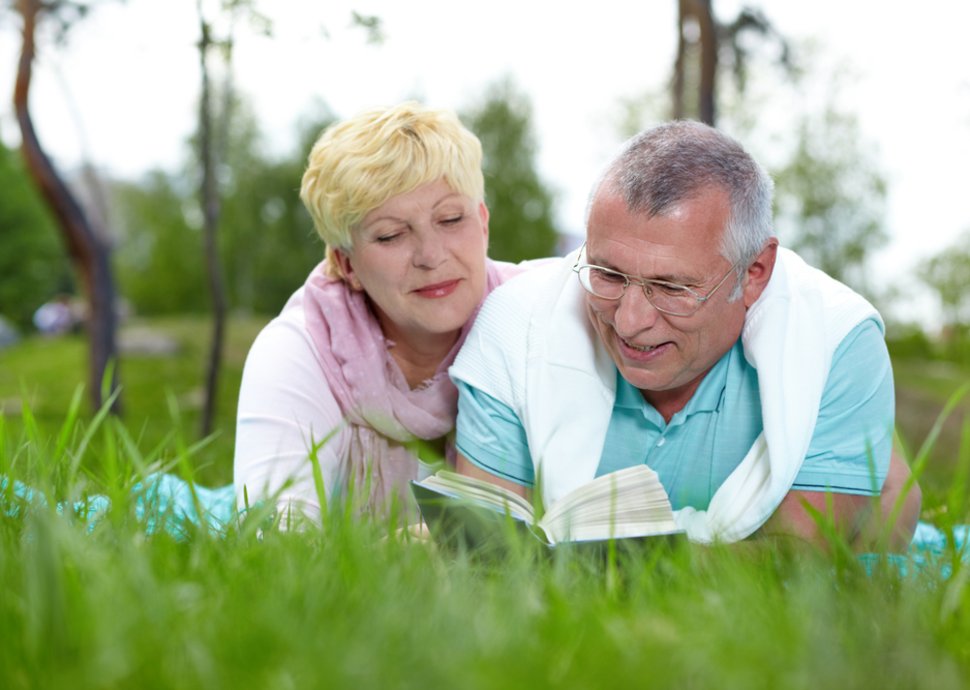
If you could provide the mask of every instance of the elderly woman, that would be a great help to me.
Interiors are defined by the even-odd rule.
[[[432,446],[431,454],[451,458],[450,436],[454,428],[457,394],[446,373],[482,300],[497,285],[520,268],[486,259],[489,215],[484,200],[480,142],[449,112],[407,104],[367,112],[328,128],[312,148],[300,195],[327,247],[326,257],[255,341],[246,361],[239,398],[233,482],[239,507],[264,499],[273,499],[284,516],[298,514],[311,519],[319,515],[322,501],[351,490],[363,500],[365,510],[379,511],[404,493],[408,481],[422,473],[415,446]],[[319,467],[324,495],[320,495],[312,474],[314,463]]]

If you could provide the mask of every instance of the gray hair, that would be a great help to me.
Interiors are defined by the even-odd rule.
[[[622,195],[630,211],[651,217],[662,215],[678,203],[690,199],[713,184],[730,193],[730,214],[721,241],[721,253],[731,264],[738,263],[738,284],[729,299],[737,299],[742,292],[741,281],[748,266],[760,252],[772,234],[772,201],[773,183],[763,168],[732,138],[707,125],[692,121],[673,121],[643,132],[630,139],[610,165],[594,190],[592,200],[603,187]]]

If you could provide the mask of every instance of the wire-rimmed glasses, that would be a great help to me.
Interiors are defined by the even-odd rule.
[[[737,268],[739,264],[734,264],[707,294],[703,295],[686,286],[659,280],[641,279],[612,269],[579,262],[585,255],[585,244],[572,270],[577,273],[581,285],[589,293],[597,298],[615,301],[621,299],[629,285],[635,284],[641,287],[646,298],[654,308],[663,313],[674,316],[690,316],[697,312],[705,302],[709,300]]]

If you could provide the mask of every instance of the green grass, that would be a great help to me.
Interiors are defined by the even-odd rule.
[[[393,520],[352,520],[343,506],[335,506],[318,529],[281,533],[257,513],[235,523],[219,537],[198,529],[179,542],[163,532],[150,535],[136,518],[131,488],[143,468],[187,445],[178,439],[153,454],[141,451],[118,419],[69,414],[59,433],[49,438],[33,423],[29,407],[16,435],[0,421],[0,476],[26,480],[53,498],[75,501],[95,492],[111,495],[114,508],[93,527],[70,511],[57,512],[52,501],[27,507],[8,497],[0,513],[0,688],[164,688],[560,688],[636,687],[737,688],[962,688],[970,674],[970,574],[955,552],[905,576],[896,567],[876,567],[871,574],[833,543],[833,557],[768,540],[715,548],[686,544],[617,553],[614,557],[571,551],[550,555],[532,542],[512,543],[489,557],[438,548],[395,535]],[[98,477],[85,472],[86,453],[110,448]],[[966,515],[966,492],[954,494],[951,515]]]
[[[203,317],[175,317],[128,323],[121,334],[130,338],[146,332],[174,340],[179,350],[172,356],[125,353],[121,366],[126,424],[144,448],[155,447],[178,429],[184,439],[198,441],[199,413],[202,400],[202,383],[210,331],[209,320]],[[53,433],[58,427],[77,387],[86,383],[86,345],[80,336],[50,340],[34,337],[0,352],[0,410],[13,430],[19,429],[19,417],[25,398],[41,428]],[[894,356],[893,363],[897,389],[897,430],[912,455],[928,433],[948,398],[965,382],[970,380],[970,369],[951,363]],[[192,457],[200,482],[216,486],[230,481],[236,405],[243,362],[251,342],[269,317],[233,318],[229,322],[214,436],[208,445]],[[966,397],[946,421],[921,478],[928,493],[946,493],[960,450],[962,424],[970,418],[970,396]],[[83,413],[89,418],[94,412],[86,408]]]
[[[298,533],[277,531],[256,512],[218,537],[197,529],[180,542],[163,533],[149,534],[137,518],[131,488],[147,470],[168,464],[214,484],[192,468],[206,464],[220,482],[228,477],[235,391],[222,399],[221,436],[201,450],[189,450],[196,439],[194,398],[207,335],[206,323],[180,319],[150,324],[184,344],[179,357],[124,360],[127,414],[123,421],[71,406],[84,350],[76,341],[33,341],[0,354],[0,398],[6,401],[0,421],[0,476],[27,481],[53,499],[11,515],[8,495],[0,521],[0,688],[208,688],[597,688],[601,687],[768,688],[964,688],[970,675],[970,571],[952,549],[923,568],[876,567],[872,574],[834,542],[831,557],[768,540],[723,547],[680,546],[619,554],[613,559],[566,551],[552,558],[539,548],[510,543],[501,558],[447,551],[395,536],[392,521],[350,519],[342,506],[333,506],[320,528]],[[946,485],[927,505],[943,527],[969,520],[966,482],[970,445],[963,441]],[[93,493],[110,496],[114,507],[93,528],[71,511],[56,512],[54,502],[82,500]],[[243,355],[259,323],[234,324],[227,387],[237,382]],[[166,393],[178,401],[179,420],[172,423]],[[932,417],[937,417],[945,401],[933,398]],[[934,382],[940,396],[956,388]]]
[[[179,317],[130,322],[121,331],[121,340],[144,339],[145,335],[170,341],[178,348],[174,354],[123,353],[120,369],[125,422],[142,448],[155,447],[177,432],[191,443],[198,439],[203,391],[202,386],[211,326],[206,318]],[[0,351],[0,411],[14,433],[21,428],[24,402],[28,405],[40,428],[51,434],[59,427],[78,387],[86,385],[87,347],[82,335],[54,339],[32,337],[13,347]],[[229,320],[213,435],[207,446],[192,457],[201,483],[216,485],[230,482],[232,478],[232,459],[237,399],[243,363],[253,339],[269,318],[237,318]],[[90,419],[93,415],[85,394],[82,416]]]
[[[894,375],[896,386],[897,431],[911,454],[915,454],[918,445],[928,436],[946,402],[963,386],[970,382],[970,369],[950,362],[903,358],[893,359]],[[948,491],[959,459],[962,455],[961,445],[970,442],[964,438],[964,430],[970,422],[970,395],[965,395],[945,420],[938,437],[931,450],[921,481],[925,494],[930,498]]]

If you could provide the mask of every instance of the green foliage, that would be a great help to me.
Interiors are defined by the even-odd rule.
[[[970,231],[966,231],[950,246],[922,262],[918,268],[917,275],[927,285],[936,292],[942,308],[945,322],[956,331],[962,327],[964,337],[970,336],[965,325],[970,322]]]
[[[304,126],[296,152],[278,159],[264,154],[259,127],[243,102],[235,106],[221,172],[223,190],[218,241],[230,309],[252,313],[276,313],[323,256],[323,247],[299,198],[299,187],[310,145],[332,117],[327,113]],[[201,213],[198,200],[198,168],[190,157],[182,174],[176,175],[156,171],[140,182],[120,185],[116,194],[125,237],[117,255],[122,292],[140,314],[204,313],[209,304],[202,254]]]
[[[912,344],[906,339],[889,341],[896,387],[896,424],[898,434],[904,445],[911,447],[929,435],[937,423],[938,411],[959,392],[960,386],[970,380],[970,364],[961,365],[935,356],[931,359],[917,356],[907,356]],[[926,470],[921,479],[925,498],[947,491],[953,486],[953,478],[959,459],[970,456],[970,426],[970,397],[964,396],[943,422],[930,452]],[[934,351],[940,346],[934,343]]]
[[[17,155],[0,144],[0,314],[23,328],[30,328],[33,312],[57,293],[70,291],[72,283],[69,263],[52,220],[38,195],[29,181]]]
[[[114,192],[122,239],[116,254],[120,292],[133,306],[138,313],[149,314],[202,313],[208,308],[202,257],[202,240],[199,226],[197,208],[184,180],[157,170],[147,174],[140,183],[119,183]]]
[[[235,309],[255,313],[277,313],[291,294],[301,285],[311,270],[323,257],[323,245],[299,197],[300,184],[309,151],[317,136],[334,118],[328,113],[303,126],[298,147],[290,156],[275,160],[261,153],[259,131],[254,119],[243,112],[235,116],[236,124],[227,150],[226,167],[231,172],[227,180],[220,224],[220,248],[230,305]]]
[[[866,287],[865,265],[867,254],[888,242],[888,236],[883,225],[886,194],[886,183],[865,143],[856,117],[837,110],[830,102],[820,115],[803,115],[797,125],[794,150],[788,162],[775,171],[776,193],[776,214],[782,242],[798,251],[807,261],[835,278],[861,289]]]
[[[540,179],[535,167],[536,145],[531,125],[531,105],[526,95],[516,89],[511,80],[506,79],[490,86],[482,102],[460,116],[465,125],[478,136],[482,144],[486,199],[490,212],[490,229],[489,255],[495,259],[515,262],[555,254],[557,234],[553,218],[553,195]]]

